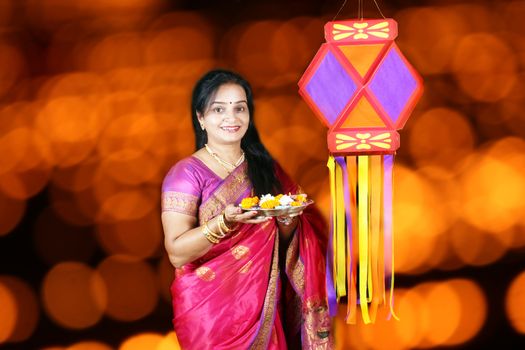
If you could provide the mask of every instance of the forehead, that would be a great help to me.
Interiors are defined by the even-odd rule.
[[[241,85],[233,84],[223,84],[217,89],[214,97],[211,102],[231,102],[246,101],[247,97],[245,92]]]

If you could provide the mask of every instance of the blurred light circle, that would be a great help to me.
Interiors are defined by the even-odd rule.
[[[503,236],[484,232],[481,228],[473,226],[459,220],[451,229],[448,234],[450,245],[457,257],[464,263],[469,265],[478,266],[487,265],[496,261],[502,257],[506,252],[510,241],[506,242],[502,241]]]
[[[44,100],[51,100],[63,97],[80,97],[85,100],[94,102],[103,95],[109,93],[109,84],[103,76],[94,73],[86,72],[76,72],[51,76],[39,90],[39,97]]]
[[[212,40],[213,36],[203,27],[178,26],[173,28],[164,30],[157,33],[152,33],[151,38],[148,42],[145,51],[146,63],[150,65],[155,64],[171,63],[179,61],[187,61],[203,59],[207,59],[213,57],[214,47]]]
[[[447,72],[450,68],[451,54],[454,50],[460,38],[468,32],[468,28],[463,17],[450,6],[436,7],[428,7],[418,6],[404,9],[398,12],[395,17],[399,25],[399,44],[408,58],[422,74],[434,74]]]
[[[274,61],[271,57],[271,49],[272,39],[281,23],[282,22],[266,20],[268,21],[259,21],[249,22],[232,28],[226,35],[231,37],[233,45],[231,49],[234,56],[235,66],[250,82],[253,86],[265,86],[268,82],[269,78],[274,77],[278,71]]]
[[[446,230],[450,224],[444,201],[440,194],[429,182],[416,172],[397,163],[394,172],[394,186],[393,190],[394,196],[393,202],[394,232],[394,245],[396,253],[395,269],[399,272],[415,272],[419,268],[425,265],[425,263],[435,251],[438,236]]]
[[[0,305],[2,305],[2,311],[0,314],[0,344],[8,340],[12,334],[15,328],[19,312],[16,301],[15,297],[9,287],[5,285],[0,281]]]
[[[0,41],[0,52],[3,52],[0,56],[0,97],[6,95],[16,82],[21,76],[24,72],[25,68],[25,59],[21,52],[15,47],[6,43]]]
[[[7,234],[16,227],[21,220],[25,212],[26,206],[26,202],[15,199],[8,197],[0,191],[0,236]]]
[[[113,348],[108,345],[101,342],[95,341],[83,341],[72,345],[66,348],[65,350],[114,350],[114,348]]]
[[[79,329],[89,328],[99,322],[105,310],[108,299],[106,288],[104,281],[100,275],[85,264],[73,262],[65,262],[57,265],[47,272],[43,282],[42,291],[43,306],[50,318],[64,328]]]
[[[525,271],[523,271],[514,278],[507,290],[505,300],[505,308],[507,316],[513,328],[518,332],[525,335],[525,315],[522,310],[525,310]]]
[[[38,168],[38,169],[29,170],[23,172],[11,173],[0,175],[0,191],[13,198],[23,200],[30,198],[40,192],[47,184],[50,177],[51,169],[47,168],[47,169]]]
[[[155,350],[180,350],[182,349],[179,343],[176,335],[175,332],[170,332],[165,336],[163,338],[157,346]]]
[[[152,350],[158,349],[159,344],[163,341],[163,336],[159,334],[155,333],[142,333],[130,337],[123,342],[119,347],[118,350],[133,350],[154,349]]]
[[[520,221],[525,208],[525,203],[523,199],[525,195],[525,177],[522,170],[509,161],[509,156],[513,153],[511,149],[505,149],[497,146],[509,142],[509,139],[502,139],[492,146],[503,151],[491,152],[487,153],[483,152],[472,156],[466,164],[461,177],[462,193],[464,199],[462,214],[466,221],[480,229],[495,233],[505,231]]]
[[[488,309],[488,301],[482,289],[475,281],[467,279],[453,279],[446,282],[456,293],[459,297],[461,305],[460,319],[459,324],[455,331],[444,343],[446,346],[457,345],[467,342],[477,335],[486,321]]]
[[[65,191],[52,184],[49,188],[49,193],[52,209],[60,218],[62,220],[68,224],[76,226],[90,226],[96,221],[95,218],[98,212],[98,203],[95,199],[91,190],[87,190],[76,192]]]
[[[82,191],[88,189],[92,186],[94,175],[99,164],[97,160],[88,159],[75,166],[54,169],[51,178],[52,184],[64,190],[75,192]]]
[[[101,206],[97,219],[98,222],[109,223],[113,223],[124,220],[134,220],[142,218],[155,209],[160,200],[160,195],[154,189],[144,189],[140,190],[122,190],[104,200]]]
[[[92,69],[96,71],[103,71],[125,67],[134,67],[142,65],[144,61],[143,53],[144,51],[144,45],[141,33],[120,33],[106,37],[94,46],[87,59],[88,69]]]
[[[146,114],[137,114],[117,117],[112,120],[102,135],[97,146],[101,157],[106,158],[111,155],[120,153],[124,150],[129,150],[138,153],[142,153],[150,149],[157,134],[159,127],[154,115]]]
[[[103,160],[101,166],[105,168],[105,173],[106,173],[118,182],[127,185],[138,185],[143,183],[154,182],[160,177],[159,173],[161,164],[159,159],[155,157],[150,153],[143,152],[139,152],[135,150],[127,149],[123,149],[122,151],[118,151],[110,155]]]
[[[463,115],[456,111],[451,109],[442,107],[443,108],[434,108],[425,112],[412,122],[409,131],[409,139],[408,150],[413,157],[420,166],[432,164],[444,167],[449,167],[473,151],[474,145],[474,132],[470,124]]]
[[[130,322],[143,318],[152,312],[156,305],[158,300],[158,290],[154,272],[150,265],[135,258],[119,255],[106,258],[98,267],[98,270],[102,276],[107,286],[108,294],[108,300],[107,315],[116,320]]]
[[[395,289],[395,302],[394,307],[396,314],[401,318],[402,322],[397,322],[392,319],[388,321],[394,323],[395,331],[403,344],[405,344],[407,348],[415,348],[421,342],[424,335],[424,323],[422,322],[425,318],[423,317],[427,312],[423,298],[418,292],[413,289]]]
[[[0,134],[0,150],[2,150],[2,157],[0,157],[0,174],[7,173],[14,169],[25,157],[27,153],[29,141],[31,136],[28,128],[20,127],[11,130],[7,133],[3,135]]]
[[[22,342],[26,340],[34,333],[39,319],[40,313],[39,306],[36,294],[32,287],[18,277],[3,275],[5,276],[0,276],[0,286],[2,285],[8,288],[11,292],[16,302],[17,310],[16,321],[15,326],[8,340],[10,343]],[[3,308],[3,302],[0,302]]]
[[[361,348],[379,350],[401,350],[409,348],[410,340],[408,340],[398,332],[398,322],[392,319],[388,320],[383,313],[378,311],[375,323],[371,324],[363,324],[361,320],[357,323],[358,333],[360,337],[362,337],[366,346]],[[405,294],[401,289],[401,295]],[[358,314],[359,320],[362,316]]]
[[[120,221],[110,224],[99,223],[96,229],[97,238],[106,252],[111,255],[116,254],[123,254],[143,258],[151,257],[158,252],[161,247],[161,243],[163,236],[159,214],[153,211],[144,217],[136,220]]]
[[[512,49],[501,39],[493,34],[483,33],[478,33],[465,36],[459,41],[454,54],[453,63],[453,71],[458,82],[463,91],[468,95],[478,101],[493,102],[498,101],[506,97],[513,87],[516,82],[517,64],[516,56]]]

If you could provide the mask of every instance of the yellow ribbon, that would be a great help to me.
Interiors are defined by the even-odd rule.
[[[342,170],[340,165],[335,161],[335,182],[336,202],[336,206],[335,208],[337,229],[335,231],[337,246],[338,247],[336,260],[337,268],[337,276],[336,278],[337,282],[336,293],[339,297],[347,295],[346,286],[346,235],[344,193],[344,187]]]
[[[382,195],[383,191],[383,181],[382,156],[370,156],[370,248],[370,266],[369,275],[371,278],[368,283],[372,282],[373,288],[369,291],[371,294],[371,303],[370,314],[372,323],[374,323],[377,315],[378,306],[384,303],[384,295],[385,291],[384,284],[384,255],[382,217],[383,207]]]
[[[359,237],[359,291],[360,305],[362,313],[362,317],[365,324],[371,323],[368,307],[367,293],[369,262],[368,252],[369,214],[369,160],[368,156],[358,156],[358,213],[359,221],[358,225]]]
[[[357,156],[350,156],[346,158],[348,177],[348,186],[350,193],[350,207],[346,209],[351,211],[352,223],[352,235],[347,242],[347,252],[352,260],[356,255],[354,253],[357,241],[357,234],[358,230],[357,221],[356,199],[357,177]],[[357,320],[357,301],[356,268],[357,264],[354,259],[352,267],[348,266],[347,274],[348,292],[348,298],[346,322],[350,324],[356,324]]]

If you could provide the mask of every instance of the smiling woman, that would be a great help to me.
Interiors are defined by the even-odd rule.
[[[253,102],[251,88],[247,81],[235,73],[216,69],[204,75],[194,89],[192,103],[193,124],[196,140],[196,153],[176,163],[165,177],[162,188],[162,219],[168,256],[175,269],[175,277],[171,289],[174,313],[174,328],[183,349],[212,349],[223,348],[246,349],[331,349],[330,323],[325,294],[324,240],[325,226],[318,211],[312,207],[307,208],[302,215],[278,219],[257,217],[257,211],[242,211],[239,205],[242,198],[270,193],[301,193],[300,188],[289,179],[261,142],[253,120]]]

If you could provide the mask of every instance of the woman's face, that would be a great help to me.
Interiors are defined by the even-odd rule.
[[[239,143],[247,130],[250,118],[248,109],[247,98],[244,90],[240,85],[234,84],[224,84],[218,88],[214,97],[212,98],[203,114],[198,113],[198,117],[200,122],[204,127],[207,134],[209,144],[226,144]]]

